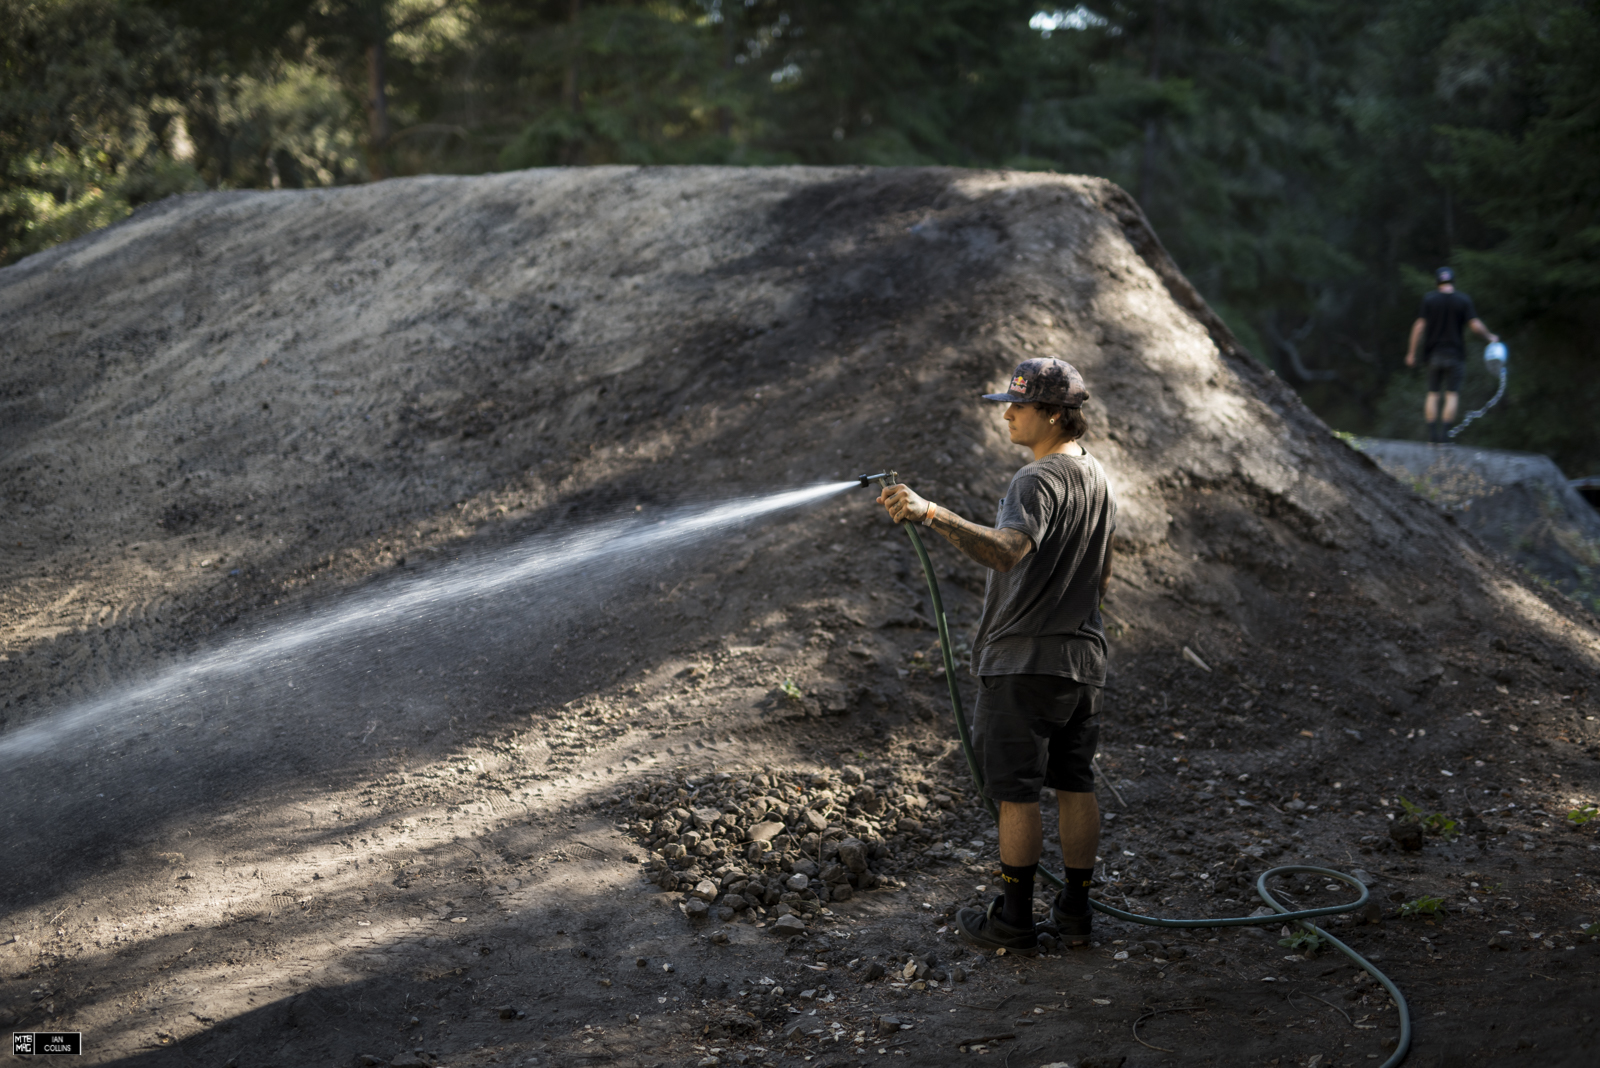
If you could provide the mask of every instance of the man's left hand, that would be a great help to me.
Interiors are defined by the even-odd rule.
[[[883,505],[890,516],[897,523],[906,521],[921,522],[928,512],[929,503],[903,484],[897,484],[882,491],[876,500]]]

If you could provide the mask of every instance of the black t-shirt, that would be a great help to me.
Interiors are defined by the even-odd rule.
[[[1103,686],[1106,680],[1106,643],[1098,606],[1100,581],[1116,520],[1116,502],[1102,468],[1093,456],[1056,453],[1027,464],[1015,474],[997,512],[995,528],[1022,530],[1035,546],[1010,572],[989,571],[982,614],[973,641],[972,672],[977,675],[1044,674],[1069,678],[1088,685]]]
[[[1451,292],[1434,291],[1423,296],[1419,317],[1425,321],[1423,344],[1423,356],[1442,355],[1465,356],[1463,329],[1466,324],[1477,317],[1472,301],[1467,295],[1459,291]]]

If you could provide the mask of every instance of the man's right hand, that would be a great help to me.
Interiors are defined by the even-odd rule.
[[[906,521],[921,522],[928,512],[928,502],[912,491],[905,484],[897,484],[882,490],[876,502],[882,504],[893,520],[897,523]]]

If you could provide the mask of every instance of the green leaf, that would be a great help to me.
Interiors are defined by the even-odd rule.
[[[1432,917],[1438,915],[1443,910],[1443,901],[1441,897],[1423,896],[1402,904],[1399,911],[1401,916],[1407,918],[1415,918]]]

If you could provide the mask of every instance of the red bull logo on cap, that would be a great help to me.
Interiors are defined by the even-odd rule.
[[[1004,393],[982,395],[986,400],[1010,403],[1042,403],[1071,408],[1080,408],[1089,396],[1081,375],[1069,364],[1056,358],[1036,357],[1024,361],[1016,367]]]

